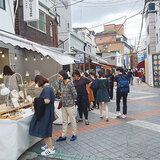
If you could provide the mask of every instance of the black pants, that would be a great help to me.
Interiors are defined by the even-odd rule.
[[[88,119],[88,108],[89,102],[87,93],[86,95],[82,95],[78,94],[77,97],[77,102],[79,114],[79,115],[81,119],[84,112],[84,116],[87,121]]]
[[[123,94],[118,92],[117,91],[116,100],[117,107],[116,111],[120,111],[120,101],[123,96],[123,114],[127,114],[127,99],[128,93]]]
[[[112,85],[109,89],[109,93],[110,99],[113,99],[113,87]]]

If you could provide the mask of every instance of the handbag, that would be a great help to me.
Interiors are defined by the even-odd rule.
[[[62,107],[62,98],[64,94],[66,87],[65,87],[61,98],[59,104],[58,103],[58,108],[56,109],[61,109]]]

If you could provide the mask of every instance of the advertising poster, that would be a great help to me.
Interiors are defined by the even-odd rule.
[[[153,81],[154,87],[160,87],[160,54],[154,54],[153,56],[152,54],[152,58],[153,70]]]

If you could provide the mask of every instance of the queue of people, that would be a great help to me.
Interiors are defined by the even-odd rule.
[[[109,103],[113,98],[113,89],[114,85],[117,86],[116,103],[117,118],[126,118],[127,112],[127,98],[129,91],[129,85],[128,78],[123,69],[120,66],[117,70],[117,75],[113,75],[110,70],[105,74],[103,70],[98,71],[98,77],[93,73],[81,75],[81,73],[77,70],[74,71],[72,75],[74,79],[72,83],[66,71],[63,70],[59,72],[58,77],[61,83],[61,98],[62,122],[62,135],[55,142],[65,141],[67,138],[68,118],[70,119],[72,131],[72,135],[69,141],[75,141],[77,138],[77,128],[75,116],[76,110],[76,105],[78,106],[78,110],[79,118],[78,122],[85,122],[85,125],[89,125],[88,115],[88,111],[91,110],[97,106],[99,107],[100,115],[101,120],[104,118],[103,113],[103,103],[105,110],[105,120],[108,124],[109,120],[108,112],[109,114]],[[42,92],[41,92],[40,96],[34,99],[34,107],[35,113],[31,121],[30,126],[29,132],[31,136],[35,136],[37,137],[44,138],[45,144],[41,149],[44,151],[40,154],[44,156],[56,153],[55,152],[55,149],[52,143],[52,124],[55,119],[54,108],[54,104],[55,96],[53,90],[53,88],[49,85],[49,81],[45,77],[41,75],[37,75],[35,78],[35,82],[38,86],[43,88]],[[123,115],[121,115],[120,108],[120,100],[123,96]]]

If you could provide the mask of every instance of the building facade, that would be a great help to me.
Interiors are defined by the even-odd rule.
[[[132,47],[127,43],[127,39],[124,35],[124,27],[121,23],[120,25],[111,24],[109,25],[105,25],[104,27],[104,31],[96,34],[96,43],[100,51],[101,52],[106,53],[104,52],[108,53],[110,52],[117,53],[117,52],[123,56],[122,61],[123,59],[123,66],[128,69],[130,68],[130,59],[128,55],[132,51]]]
[[[39,20],[37,21],[25,22],[23,16],[23,0],[20,0],[20,1],[16,15],[15,29],[15,33],[27,39],[43,45],[52,47],[56,47],[58,46],[57,39],[57,24],[56,22],[54,13],[50,12],[49,11],[49,7],[45,4],[41,2],[39,2]]]
[[[85,47],[84,45],[85,49],[84,47],[85,52],[90,53],[88,54],[97,55],[95,54],[99,51],[97,46],[95,42],[95,33],[94,31],[90,31],[88,28],[84,27],[82,28],[73,28],[73,32],[84,39],[85,43]]]
[[[153,0],[155,1],[149,0],[145,0],[145,17],[146,25],[147,31],[146,29],[147,35],[147,42],[146,46],[147,50],[147,57],[145,61],[146,81],[150,86],[159,87],[160,87],[160,0]]]
[[[14,1],[12,0],[0,0],[0,18],[1,22],[0,25],[0,29],[8,32],[12,33],[16,32],[14,30],[15,19],[14,10]],[[2,22],[3,19],[3,24]]]

